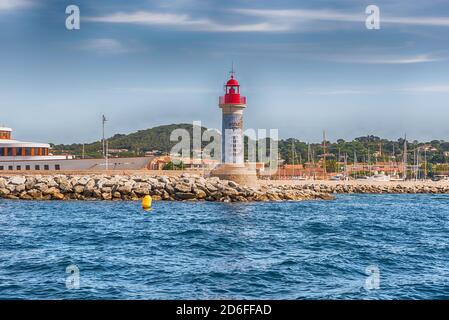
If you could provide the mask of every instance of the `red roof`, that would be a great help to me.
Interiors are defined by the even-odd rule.
[[[239,86],[239,85],[238,81],[233,78],[232,78],[228,80],[226,84],[226,86]]]

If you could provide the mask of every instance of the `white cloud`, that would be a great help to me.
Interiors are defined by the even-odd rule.
[[[31,2],[28,0],[0,0],[0,10],[11,10],[17,8],[23,7],[31,5]]]
[[[288,10],[282,9],[278,10],[268,9],[231,9],[235,12],[242,14],[260,17],[270,19],[289,19],[291,22],[298,21],[311,20],[341,22],[364,22],[367,16],[362,10],[360,13],[347,13],[331,10],[317,10],[295,9]],[[445,27],[449,26],[449,17],[405,17],[383,16],[381,7],[380,18],[381,26],[383,23],[390,24],[416,25],[431,26],[440,26]],[[290,28],[295,27],[290,24]]]
[[[338,21],[343,21],[356,22],[365,21],[366,15],[362,12],[355,14],[345,13],[329,10],[316,10],[294,9],[283,10],[267,9],[232,9],[232,11],[243,14],[248,15],[257,16],[267,18],[297,18],[311,20]]]
[[[403,24],[408,25],[415,25],[434,26],[449,27],[449,17],[388,17],[382,18],[381,16],[381,23]]]
[[[449,85],[424,85],[426,86],[421,86],[405,88],[401,89],[401,91],[413,93],[449,93]]]
[[[197,87],[154,87],[148,86],[150,87],[123,87],[113,88],[113,91],[124,92],[134,93],[151,94],[175,94],[206,93],[214,93],[218,90],[213,90],[209,88]]]
[[[367,53],[367,50],[359,52],[355,48],[353,52],[323,53],[319,52],[315,53],[296,53],[302,60],[348,64],[384,65],[403,65],[436,62],[446,60],[446,58],[440,55],[428,54],[391,54],[387,55],[383,53]]]
[[[366,93],[370,93],[368,91],[364,91],[351,89],[336,89],[338,90],[320,91],[306,91],[305,93],[309,95],[351,95],[355,94],[357,95]]]
[[[81,50],[91,51],[102,54],[115,54],[124,53],[129,51],[129,49],[125,47],[122,43],[117,40],[109,38],[97,38],[99,39],[94,39],[86,41],[82,43],[77,48]]]
[[[364,61],[363,63],[374,64],[409,64],[422,63],[429,62],[440,61],[440,59],[433,57],[429,55],[418,55],[414,56],[391,58],[382,58]]]
[[[128,13],[120,12],[104,16],[92,17],[88,17],[83,20],[88,21],[110,23],[136,24],[145,25],[153,25],[166,26],[178,28],[182,28],[184,30],[188,30],[210,32],[268,32],[285,31],[285,27],[265,22],[250,24],[223,24],[205,18],[195,19],[186,14],[159,13],[147,11],[139,11],[137,12]]]
[[[139,12],[127,13],[122,12],[104,16],[96,17],[90,17],[85,20],[98,22],[119,23],[139,24],[158,25],[177,25],[182,26],[201,25],[206,22],[203,20],[193,20],[187,15],[183,14],[157,13],[150,12],[146,11],[137,11]]]
[[[138,24],[143,25],[164,26],[191,31],[214,32],[291,32],[321,30],[323,26],[318,25],[313,22],[340,22],[359,23],[364,27],[365,20],[367,16],[364,11],[356,12],[346,12],[324,9],[320,10],[298,9],[237,9],[230,9],[230,11],[237,14],[256,17],[262,20],[258,22],[240,23],[223,23],[207,18],[194,18],[188,14],[170,13],[164,13],[149,11],[123,12],[118,12],[103,16],[87,17],[83,21],[88,21],[108,23]],[[381,25],[386,24],[416,25],[423,26],[440,26],[444,27],[449,26],[449,17],[406,17],[384,16],[381,9]]]
[[[411,64],[431,62],[440,61],[441,59],[428,54],[419,54],[421,55],[387,56],[384,57],[380,56],[369,56],[371,55],[353,57],[349,56],[343,57],[332,57],[328,59],[337,62],[347,63],[364,64]]]
[[[374,94],[397,93],[401,94],[428,93],[449,93],[449,84],[437,84],[415,85],[391,87],[368,87],[353,89],[355,88],[343,88],[328,90],[311,90],[303,91],[304,94],[311,95],[357,95]]]

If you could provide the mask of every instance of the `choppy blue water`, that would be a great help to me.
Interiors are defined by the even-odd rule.
[[[340,195],[336,201],[321,201],[242,204],[157,202],[151,212],[142,211],[137,202],[35,202],[0,200],[0,299],[118,299],[326,299],[426,299],[449,298],[449,195]],[[76,264],[80,271],[80,289],[66,288],[66,266]],[[379,268],[379,289],[367,290],[365,269],[370,265]]]

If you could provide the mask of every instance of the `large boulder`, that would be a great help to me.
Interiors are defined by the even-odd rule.
[[[10,179],[9,183],[15,185],[20,185],[25,183],[26,182],[26,178],[22,176],[15,176]]]
[[[188,200],[195,199],[196,197],[196,195],[192,193],[188,192],[176,192],[175,195],[175,197],[181,200]]]
[[[205,199],[207,195],[206,192],[202,191],[204,190],[198,189],[195,194],[196,196],[196,198],[201,199]]]
[[[0,188],[0,196],[5,196],[10,194],[11,192],[9,189],[5,188]]]
[[[27,190],[33,189],[36,183],[37,179],[34,177],[27,177],[26,181],[25,186]]]
[[[185,193],[189,193],[193,190],[192,189],[191,185],[183,183],[177,183],[174,188],[177,192]]]
[[[79,185],[75,185],[73,188],[73,192],[77,194],[80,194],[84,192],[84,187],[85,189],[84,185],[77,184]]]
[[[41,198],[42,196],[42,192],[36,189],[30,189],[32,190],[28,190],[27,193],[31,198],[36,199],[36,200]]]

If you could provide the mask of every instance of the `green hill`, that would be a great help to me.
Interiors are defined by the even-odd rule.
[[[358,162],[374,162],[402,161],[404,140],[400,137],[397,141],[384,139],[374,136],[357,137],[351,141],[339,139],[335,142],[326,141],[327,160],[332,162],[341,161],[346,157],[348,162],[353,162],[355,155]],[[185,129],[193,136],[193,124],[172,124],[164,125],[128,134],[116,134],[108,139],[109,149],[127,149],[126,153],[121,151],[120,156],[142,156],[148,151],[158,150],[160,154],[167,154],[177,142],[170,142],[170,133],[176,129]],[[303,163],[307,161],[318,161],[323,152],[323,146],[319,143],[308,144],[295,138],[280,139],[278,145],[280,157],[288,163]],[[449,142],[441,140],[433,140],[429,142],[408,141],[408,161],[410,165],[419,158],[420,164],[425,161],[447,165],[449,159],[446,155],[449,151]],[[83,144],[73,144],[67,145],[61,144],[59,145],[52,145],[54,154],[69,153],[81,157]],[[102,141],[96,141],[85,145],[85,157],[102,157]],[[248,138],[245,138],[245,152]],[[208,129],[201,127],[202,132]],[[209,143],[203,142],[203,147]]]
[[[177,142],[170,142],[170,136],[171,132],[176,129],[187,129],[192,137],[193,135],[193,128],[192,124],[172,124],[170,125],[163,125],[148,129],[142,130],[128,134],[117,134],[107,139],[109,149],[127,149],[127,152],[121,152],[119,156],[138,156],[143,155],[148,151],[158,150],[161,154],[169,153],[171,149]],[[68,145],[62,144],[56,145],[52,145],[54,154],[67,153],[73,154],[79,157],[82,155],[82,151],[83,145],[78,143]],[[95,141],[95,142],[84,144],[85,154],[86,157],[102,157],[102,141]],[[203,133],[207,129],[203,127],[201,129]]]

